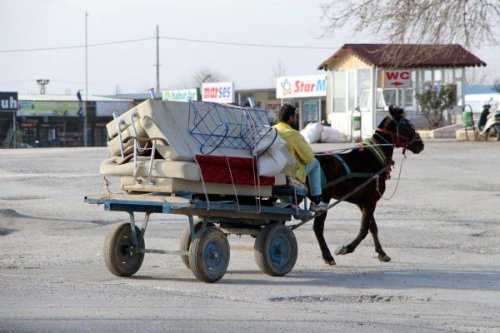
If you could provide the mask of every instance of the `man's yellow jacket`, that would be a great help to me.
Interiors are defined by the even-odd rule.
[[[303,136],[296,130],[286,123],[282,122],[279,122],[273,126],[278,132],[281,138],[286,142],[285,146],[295,161],[295,166],[291,168],[286,169],[286,175],[295,178],[301,182],[306,183],[306,177],[305,166],[308,164],[313,162],[314,158],[314,152]]]

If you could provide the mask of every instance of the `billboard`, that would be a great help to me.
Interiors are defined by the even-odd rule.
[[[18,93],[16,92],[0,92],[0,112],[8,112],[17,111],[18,109]]]
[[[200,93],[199,89],[194,88],[192,89],[185,89],[171,90],[167,90],[162,92],[162,100],[167,101],[184,101],[186,102],[190,100],[198,101],[200,98]]]
[[[202,101],[205,101],[221,103],[234,103],[235,99],[234,82],[212,82],[208,83],[202,83]]]
[[[310,75],[308,76],[301,76],[281,77],[277,78],[276,85],[276,97],[280,99],[292,98],[319,97],[326,96],[327,90],[327,84],[326,75]]]
[[[22,100],[18,102],[19,106],[17,114],[19,116],[78,116],[78,112],[80,109],[80,105],[79,101],[32,101]]]

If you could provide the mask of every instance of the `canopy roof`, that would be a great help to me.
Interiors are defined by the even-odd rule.
[[[341,67],[343,60],[350,55],[356,56],[368,65],[386,68],[419,68],[442,67],[465,67],[486,66],[486,63],[481,60],[458,44],[345,44],[329,58],[319,65],[318,69],[330,70]]]

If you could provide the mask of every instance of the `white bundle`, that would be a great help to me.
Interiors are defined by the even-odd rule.
[[[316,122],[315,123],[311,123],[307,124],[305,128],[300,131],[300,132],[309,144],[318,142],[320,139],[323,127],[320,123]]]
[[[333,128],[328,126],[324,126],[320,137],[320,142],[325,143],[335,143],[344,142],[345,140],[344,135],[340,132],[337,130]]]
[[[275,176],[281,173],[286,168],[294,165],[295,162],[293,158],[289,153],[285,146],[285,142],[279,135],[276,129],[273,128],[267,132],[254,148],[252,152],[253,156],[258,157],[258,172],[260,176]]]

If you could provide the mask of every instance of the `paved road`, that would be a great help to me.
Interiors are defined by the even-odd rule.
[[[108,156],[105,148],[0,150],[0,332],[206,332],[317,332],[324,331],[373,332],[498,332],[500,305],[500,144],[446,141],[428,141],[422,155],[409,155],[404,161],[399,153],[395,154],[396,166],[386,195],[398,189],[391,201],[381,200],[376,213],[382,243],[393,261],[381,264],[375,257],[372,240],[368,237],[353,254],[336,258],[338,266],[330,267],[323,264],[310,224],[296,230],[299,247],[299,257],[293,272],[281,278],[264,275],[258,270],[251,251],[232,251],[228,272],[217,284],[199,283],[177,257],[148,254],[140,271],[133,278],[117,278],[109,273],[102,262],[102,247],[105,236],[117,222],[128,220],[125,213],[105,212],[101,207],[82,203],[84,195],[101,192],[102,183],[98,171],[100,161]],[[360,228],[357,208],[342,203],[329,213],[325,236],[332,249],[351,240]],[[146,236],[146,247],[151,248],[177,249],[179,235],[188,222],[184,216],[153,215]],[[230,245],[251,248],[253,238],[230,236]],[[315,145],[316,150],[329,150],[346,145]],[[403,163],[399,185],[396,179]]]

